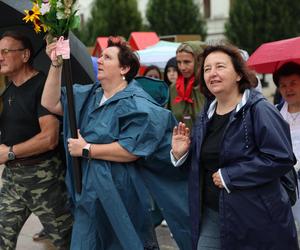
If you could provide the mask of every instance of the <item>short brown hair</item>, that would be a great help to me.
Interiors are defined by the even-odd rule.
[[[128,67],[131,69],[126,73],[125,78],[128,83],[129,82],[137,75],[140,65],[139,60],[137,56],[131,49],[127,42],[126,42],[124,38],[118,36],[116,37],[109,37],[108,40],[108,46],[106,47],[115,47],[119,48],[118,58],[121,67]]]
[[[247,67],[246,63],[242,57],[238,48],[230,44],[219,44],[215,45],[210,45],[205,48],[203,52],[199,57],[200,63],[200,82],[201,90],[206,97],[210,97],[214,95],[210,92],[207,87],[204,78],[204,64],[206,57],[210,54],[214,52],[222,52],[226,54],[230,57],[235,71],[242,78],[238,82],[239,88],[239,92],[242,93],[247,89],[252,87],[256,87],[257,83],[257,80],[254,72]]]

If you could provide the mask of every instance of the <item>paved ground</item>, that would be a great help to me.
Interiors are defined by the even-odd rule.
[[[36,232],[40,232],[38,231],[42,228],[40,223],[37,217],[33,215],[28,219],[28,220],[24,226],[24,227],[18,239],[17,247],[16,250],[56,250],[53,246],[48,240],[44,240],[39,242],[34,242],[32,239],[32,235]],[[157,234],[160,247],[161,250],[178,250],[178,248],[175,243],[170,236],[170,234],[168,229],[169,228],[161,226],[157,228]]]
[[[51,243],[47,240],[40,241],[35,243],[32,239],[32,235],[35,233],[40,231],[42,227],[38,219],[35,215],[31,215],[24,226],[19,236],[16,250],[55,250],[55,249]],[[159,226],[156,230],[159,243],[160,247],[161,250],[177,250],[179,249],[174,241],[170,236],[170,233],[167,227],[165,227]],[[1,176],[3,168],[3,166],[0,166],[0,176]],[[0,183],[1,185],[1,180]]]

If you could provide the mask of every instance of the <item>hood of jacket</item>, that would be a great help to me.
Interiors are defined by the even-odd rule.
[[[206,46],[206,44],[204,42],[200,41],[187,41],[182,43],[187,45],[192,49],[195,62],[194,70],[195,80],[195,84],[194,86],[198,84],[199,81],[197,75],[198,75],[198,71],[199,67],[198,58],[201,54]],[[178,53],[177,51],[176,53]]]
[[[244,92],[241,100],[237,105],[235,109],[235,113],[238,114],[243,108],[246,109],[250,108],[253,105],[258,102],[262,100],[266,100],[266,99],[261,93],[254,89],[246,89]],[[217,101],[215,98],[214,100],[206,105],[205,110],[206,113],[208,118],[210,119],[213,115],[215,111],[217,105]]]

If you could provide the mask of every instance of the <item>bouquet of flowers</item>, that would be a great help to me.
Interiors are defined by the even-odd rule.
[[[26,16],[22,19],[28,22],[33,22],[35,32],[38,33],[42,32],[46,33],[52,37],[56,37],[63,36],[68,34],[69,29],[77,28],[80,23],[80,18],[77,14],[77,9],[74,8],[75,0],[30,0],[33,4],[32,10],[25,10]]]

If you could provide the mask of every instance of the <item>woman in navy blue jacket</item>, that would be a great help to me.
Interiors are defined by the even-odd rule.
[[[189,188],[190,209],[192,226],[193,249],[252,250],[294,250],[298,249],[297,235],[288,195],[280,184],[279,178],[293,168],[295,163],[288,124],[283,119],[277,109],[258,92],[251,88],[256,78],[247,68],[237,48],[226,45],[207,46],[201,57],[201,82],[204,94],[211,100],[197,118],[190,141],[189,130],[183,122],[174,128],[171,157],[174,165],[187,167],[190,173]]]

